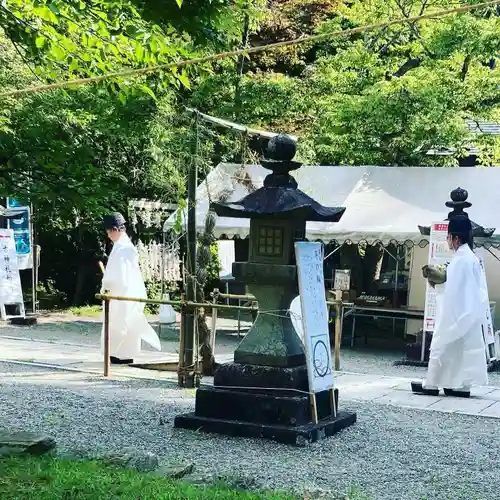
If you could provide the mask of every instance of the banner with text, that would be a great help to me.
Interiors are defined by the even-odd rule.
[[[5,305],[23,303],[23,296],[16,252],[15,241],[13,231],[9,229],[0,229],[0,303]]]
[[[22,206],[15,198],[7,198],[7,208],[15,208],[23,211],[20,215],[15,218],[8,220],[8,228],[13,230],[14,234],[16,252],[18,260],[18,267],[20,270],[27,269],[31,269],[33,265],[33,256],[31,236],[31,211],[29,206]]]
[[[431,228],[429,244],[429,248],[428,265],[443,265],[449,263],[453,257],[453,252],[449,249],[447,241],[448,229],[448,221],[444,222],[436,222],[432,223]],[[434,332],[436,316],[436,292],[427,282],[426,287],[426,296],[424,314],[424,331],[429,332]]]
[[[328,324],[328,315],[324,282],[323,263],[323,244],[314,242],[296,242],[295,246],[302,316],[303,331],[310,391],[314,394],[334,388],[334,377],[332,365]]]

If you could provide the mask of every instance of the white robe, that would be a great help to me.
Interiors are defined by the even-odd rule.
[[[486,385],[488,381],[485,348],[481,327],[487,305],[487,298],[482,281],[482,273],[479,261],[468,245],[461,245],[447,268],[447,278],[444,284],[436,285],[437,303],[437,312],[436,325],[431,344],[428,371],[423,385],[427,388],[469,389],[474,385]]]
[[[156,333],[148,323],[144,311],[145,304],[136,302],[116,301],[111,300],[110,305],[109,329],[110,333],[110,355],[122,359],[133,359],[141,352],[141,338],[157,350],[161,350],[161,343]],[[138,298],[147,298],[147,293],[140,270],[137,251],[127,235],[123,233],[119,240],[114,243],[104,274],[102,282],[101,293],[108,292],[109,295]],[[104,337],[104,326],[102,332],[102,342]]]

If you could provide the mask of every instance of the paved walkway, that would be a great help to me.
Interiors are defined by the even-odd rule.
[[[336,385],[339,389],[341,401],[359,401],[431,411],[472,415],[484,417],[500,418],[500,387],[491,386],[474,388],[470,399],[441,396],[425,396],[413,394],[410,389],[411,378],[340,372],[336,373]],[[56,342],[48,342],[0,337],[0,356],[2,361],[12,361],[22,363],[29,363],[77,372],[101,374],[103,369],[102,356],[99,349],[93,346]],[[176,383],[177,373],[142,369],[125,366],[111,365],[111,378],[137,378],[163,380]],[[165,362],[178,362],[178,355],[173,353],[143,352],[137,360],[138,363]],[[218,362],[232,362],[232,355],[218,355]],[[202,383],[211,384],[211,378],[204,378]]]

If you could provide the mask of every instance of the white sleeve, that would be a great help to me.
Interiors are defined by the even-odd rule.
[[[482,292],[478,282],[475,266],[471,266],[467,261],[457,261],[454,266],[449,266],[448,269],[447,279],[442,304],[442,316],[445,320],[447,324],[447,328],[446,337],[448,342],[458,339],[467,333],[477,320],[482,311],[480,306]]]
[[[123,251],[119,251],[111,256],[105,269],[102,281],[101,293],[108,291],[111,295],[118,292],[118,290],[123,289],[127,282],[128,268],[128,263]]]

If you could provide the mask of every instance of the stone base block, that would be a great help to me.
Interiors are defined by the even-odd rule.
[[[174,427],[243,437],[266,438],[293,445],[301,445],[330,436],[355,422],[357,417],[354,413],[338,412],[336,417],[332,417],[333,411],[328,391],[316,395],[317,412],[319,424],[312,424],[310,395],[292,391],[265,391],[246,388],[230,389],[206,386],[199,389],[196,395],[195,413],[177,416],[174,423]],[[338,390],[334,390],[335,402],[338,409]]]
[[[264,438],[295,446],[304,446],[308,444],[333,435],[356,422],[356,414],[348,412],[339,412],[336,417],[332,417],[322,420],[317,424],[310,423],[298,426],[268,425],[233,420],[217,419],[197,416],[193,413],[177,416],[175,420],[175,427],[218,434],[251,438]]]
[[[18,317],[10,318],[9,322],[13,325],[18,326],[31,326],[37,324],[37,317],[33,315],[27,315],[24,317]]]
[[[197,416],[212,419],[233,420],[258,424],[294,426],[308,424],[311,420],[311,407],[309,395],[293,392],[276,391],[272,393],[264,393],[245,391],[244,389],[230,390],[207,386],[199,389],[196,394],[196,401],[195,412]],[[328,392],[316,394],[317,413],[319,419],[326,418],[333,413]],[[336,405],[338,409],[338,390],[334,390]]]

